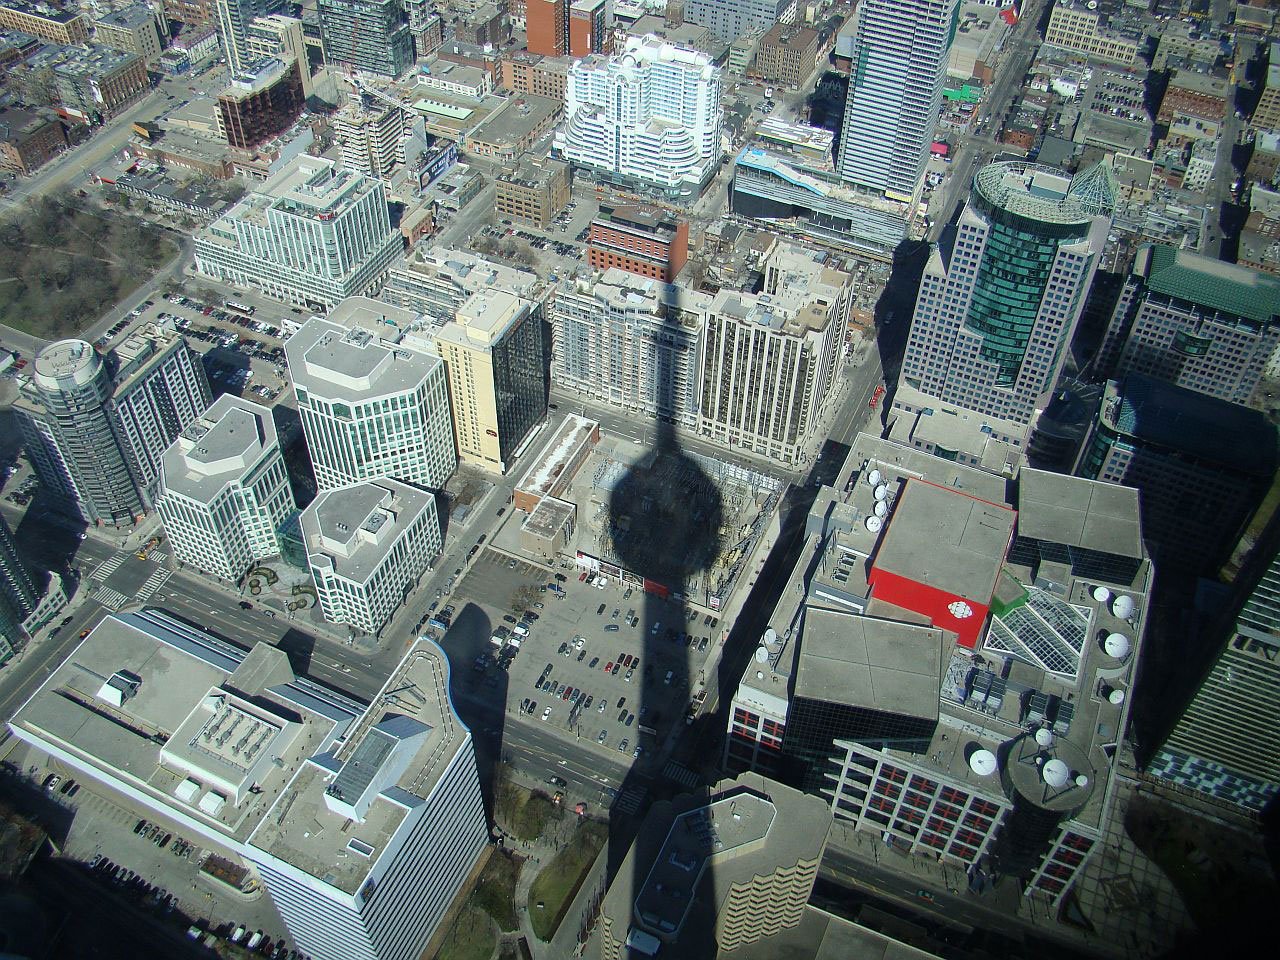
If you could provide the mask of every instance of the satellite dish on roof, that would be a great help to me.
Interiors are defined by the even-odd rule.
[[[1070,779],[1070,771],[1066,763],[1060,759],[1054,758],[1046,762],[1042,769],[1042,776],[1045,782],[1051,787],[1060,788],[1066,785]]]
[[[866,529],[873,534],[879,532],[883,526],[883,521],[880,517],[873,514],[867,517],[865,523]]]
[[[1042,727],[1036,731],[1034,736],[1036,742],[1040,747],[1045,748],[1051,746],[1054,741],[1054,734],[1046,727]]]
[[[1126,695],[1124,690],[1120,689],[1113,689],[1108,696],[1108,701],[1113,705],[1119,705],[1123,703]]]
[[[1136,607],[1135,602],[1132,597],[1125,595],[1119,595],[1114,600],[1112,609],[1115,616],[1120,619],[1126,620],[1133,615]]]
[[[874,506],[874,512],[875,516],[882,518],[886,517],[888,513],[888,507],[886,501],[877,501]]]
[[[969,766],[974,773],[980,776],[988,776],[994,773],[998,766],[997,759],[994,753],[985,749],[981,749],[974,752],[969,761]]]
[[[763,646],[761,646],[756,648],[754,655],[755,661],[758,663],[763,664],[767,662],[769,657],[769,651]]]
[[[875,487],[874,494],[875,501],[882,501],[886,499],[888,495],[888,488],[886,484],[882,483]]]
[[[867,480],[868,485],[874,487],[882,483],[883,478],[882,475],[878,469],[872,469],[869,474]]]
[[[772,627],[767,627],[763,636],[763,641],[767,648],[777,644],[778,640],[776,630]]]
[[[1081,774],[1075,778],[1075,786],[1082,788],[1087,787],[1090,782],[1088,776]]]
[[[1129,638],[1123,634],[1114,631],[1106,637],[1103,644],[1104,649],[1107,655],[1115,659],[1121,659],[1127,656],[1131,650],[1131,644]]]
[[[1101,585],[1094,588],[1092,592],[1093,599],[1101,604],[1109,601],[1111,597],[1111,591],[1106,587]]]
[[[756,680],[763,680],[765,676],[762,671],[756,671]]]

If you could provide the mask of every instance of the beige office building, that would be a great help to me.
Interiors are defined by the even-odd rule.
[[[437,350],[446,363],[459,459],[498,473],[506,473],[518,448],[533,428],[545,416],[549,381],[546,359],[549,348],[549,337],[540,306],[502,290],[486,289],[473,294],[457,311],[456,319],[443,325],[436,337]]]

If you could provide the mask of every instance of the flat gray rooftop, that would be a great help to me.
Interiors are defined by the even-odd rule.
[[[470,734],[453,713],[448,692],[448,664],[442,650],[430,640],[419,637],[339,748],[306,764],[280,794],[252,837],[253,846],[290,864],[348,895],[355,895],[370,874],[382,872],[395,835],[410,810],[427,801],[459,751],[470,747]],[[377,767],[369,779],[379,788],[361,821],[330,808],[325,795],[348,761],[357,754]],[[365,746],[375,727],[388,730],[388,725],[408,727],[422,739],[412,741],[417,748],[398,762],[391,778],[380,777],[393,752],[371,751]]]
[[[10,722],[19,737],[64,749],[103,781],[138,791],[237,848],[265,814],[272,799],[309,755],[322,750],[358,716],[360,705],[292,673],[284,653],[262,644],[247,652],[153,610],[108,616],[79,644]],[[238,722],[232,737],[220,734]],[[242,745],[241,740],[251,729],[256,734]],[[247,790],[250,781],[262,790]]]
[[[308,557],[328,557],[336,575],[361,584],[377,571],[402,532],[417,520],[422,511],[435,512],[434,494],[384,477],[375,482],[364,482],[321,491],[316,498],[302,513],[299,520]]]
[[[1139,516],[1139,490],[1133,488],[1024,467],[1018,477],[1018,535],[1138,559],[1144,555]]]
[[[162,459],[162,481],[164,490],[207,505],[230,483],[240,480],[259,463],[268,450],[277,446],[277,434],[271,412],[267,407],[224,393],[203,415],[189,425],[165,452]]]
[[[945,658],[952,641],[942,630],[927,626],[810,607],[805,611],[795,686],[796,696],[936,720],[939,707],[938,694]]]
[[[314,318],[309,320],[286,342],[285,351],[290,374],[296,386],[319,397],[356,403],[410,391],[423,382],[442,363],[441,358],[398,342],[404,331],[394,323],[384,324],[379,335],[363,324],[349,327],[329,319]],[[342,315],[353,321],[361,318],[349,311]],[[406,312],[389,306],[385,310],[400,313]]]
[[[874,568],[986,605],[990,599],[1009,544],[1016,514],[1012,509],[925,481],[912,479],[905,484],[890,515],[887,530],[873,561]]]

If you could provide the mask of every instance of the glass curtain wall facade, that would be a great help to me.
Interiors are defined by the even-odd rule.
[[[414,46],[406,13],[400,0],[319,0],[319,6],[323,50],[326,63],[346,67],[356,71],[397,78],[404,74],[414,62]]]

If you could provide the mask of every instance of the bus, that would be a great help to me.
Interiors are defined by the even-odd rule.
[[[256,309],[252,306],[246,305],[230,300],[226,300],[223,305],[229,310],[237,312],[246,316],[253,316]]]

